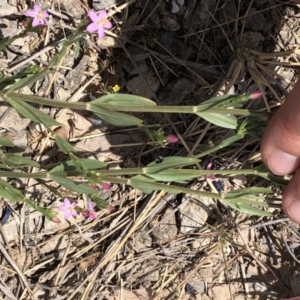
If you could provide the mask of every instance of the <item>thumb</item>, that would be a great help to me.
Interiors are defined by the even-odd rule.
[[[298,81],[291,93],[288,96],[286,100],[271,120],[268,125],[263,137],[261,147],[262,158],[264,162],[273,173],[280,175],[285,175],[293,172],[298,168],[300,160],[300,85],[300,81]]]
[[[262,158],[264,162],[272,172],[279,175],[283,175],[291,173],[295,171],[299,168],[300,160],[300,81],[298,81],[293,90],[288,96],[284,104],[280,108],[271,120],[268,125],[262,140],[261,150]],[[295,222],[300,223],[300,169],[294,176],[283,194],[283,208],[288,217],[290,217]]]

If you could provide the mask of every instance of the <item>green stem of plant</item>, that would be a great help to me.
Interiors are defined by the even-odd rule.
[[[181,193],[192,194],[200,196],[213,198],[218,199],[222,201],[226,201],[226,199],[224,199],[224,194],[219,194],[208,192],[195,190],[191,190],[191,189],[178,186],[173,186],[177,189],[175,190],[180,190]],[[103,181],[111,182],[121,184],[131,185],[130,180],[130,179],[117,178],[113,177],[102,177]],[[164,190],[165,186],[165,184],[157,184],[157,183],[155,184],[161,186],[161,190]],[[199,202],[201,202],[200,199]]]
[[[260,176],[260,175],[265,177],[266,173],[260,174],[262,173],[254,169],[227,170],[200,170],[180,169],[179,173],[186,174],[194,174],[195,177],[199,176],[215,174],[213,175],[237,175],[241,174],[246,175],[255,175]],[[137,175],[147,175],[146,168],[140,169],[142,168],[127,168],[129,169],[113,170],[104,170],[94,171],[99,174],[99,176],[114,176]],[[44,173],[32,173],[34,174],[26,173],[2,172],[1,176],[5,177],[28,178],[46,178],[48,174]],[[73,171],[71,172],[67,172],[64,174],[68,177],[75,176],[85,176],[81,171]]]
[[[256,175],[265,178],[268,172],[261,172],[257,170],[253,169],[227,170],[229,169],[221,170],[201,170],[181,169],[179,170],[174,168],[174,172],[177,171],[182,174],[190,174],[195,176],[195,177],[207,175],[237,175],[241,174],[246,175]],[[132,168],[117,170],[96,170],[94,171],[96,175],[102,178],[104,176],[115,176],[138,175],[147,175],[147,171],[147,167],[145,168]],[[47,173],[30,173],[8,172],[5,171],[0,173],[1,177],[18,178],[27,178],[44,179],[48,177]],[[67,177],[78,176],[86,176],[80,171],[69,171],[71,172],[58,173],[59,175],[63,175]]]
[[[123,106],[121,105],[115,106],[107,104],[102,104],[98,106],[111,111],[128,112],[132,112],[167,113],[186,113],[193,114],[202,113],[197,111],[197,106]],[[37,96],[28,95],[13,93],[8,94],[11,99],[17,99],[22,101],[40,104],[50,106],[66,108],[77,110],[86,110],[93,111],[89,108],[91,103],[73,102],[68,102],[49,99]],[[206,113],[230,114],[248,116],[266,116],[268,117],[273,114],[266,112],[260,112],[241,109],[212,108]],[[5,93],[0,91],[0,96],[5,98]]]

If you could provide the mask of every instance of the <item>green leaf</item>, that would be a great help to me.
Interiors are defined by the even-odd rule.
[[[111,106],[115,108],[115,107],[122,106],[128,106],[130,109],[130,106],[136,106],[140,107],[149,106],[156,106],[156,103],[146,98],[134,95],[128,94],[122,94],[119,93],[115,94],[109,94],[96,99],[90,102],[91,104],[100,105]]]
[[[60,136],[56,135],[55,138],[57,144],[60,149],[64,154],[68,154],[72,152],[76,152],[75,148],[70,144],[62,138]]]
[[[198,159],[185,157],[173,156],[175,157],[164,157],[162,162],[160,163],[152,162],[149,164],[144,168],[143,169],[144,174],[153,174],[169,168],[181,167],[190,165],[194,165],[200,161]]]
[[[208,151],[201,152],[200,154],[196,155],[195,154],[195,158],[200,158],[207,155],[215,152],[219,150],[229,146],[239,140],[243,138],[245,136],[238,134],[235,135],[230,137],[222,141],[216,146],[207,150]]]
[[[235,129],[236,129],[238,125],[237,120],[234,116],[232,116],[216,113],[202,112],[198,112],[197,115],[209,122],[216,125],[224,128]]]
[[[0,136],[0,145],[2,146],[9,147],[13,147],[15,146],[13,142],[7,138],[5,137]]]
[[[33,201],[29,199],[24,199],[24,203],[25,202],[30,206],[41,213],[48,219],[52,221],[54,217],[55,217],[57,212],[54,212],[56,211],[50,208],[47,208],[40,206]]]
[[[271,181],[281,185],[286,186],[290,181],[291,180],[284,179],[281,177],[273,174],[263,165],[262,165],[255,168],[258,172],[258,174],[257,175],[263,178]]]
[[[71,159],[77,168],[79,170],[84,174],[86,174],[87,170],[83,165],[78,157],[72,153],[69,153],[69,155]]]
[[[272,214],[268,212],[262,210],[249,205],[240,203],[238,202],[229,201],[227,202],[226,202],[230,207],[242,212],[252,215],[261,216],[271,216]]]
[[[247,100],[251,99],[251,95],[249,94],[245,94],[247,95],[225,95],[214,97],[197,106],[197,112],[202,112],[207,111],[210,109],[218,107],[218,108],[227,107],[234,107],[239,106],[244,102],[249,101]]]
[[[251,187],[250,188],[246,188],[233,191],[226,193],[224,199],[228,199],[239,198],[237,197],[248,195],[267,194],[271,192],[271,189],[267,188],[263,188]]]
[[[63,176],[61,173],[48,173],[48,178],[58,183],[66,188],[71,191],[73,191],[79,193],[90,194],[94,194],[95,192],[95,190],[89,186],[85,184],[79,183]]]
[[[40,165],[36,162],[32,160],[21,156],[17,154],[11,153],[7,153],[1,156],[1,161],[5,164],[13,168],[20,167],[37,167],[37,169]]]
[[[0,51],[1,51],[11,44],[13,42],[20,37],[24,36],[26,32],[26,30],[23,31],[16,35],[12,37],[9,37],[1,38],[0,43]]]
[[[17,82],[10,87],[6,93],[6,94],[13,93],[13,92],[22,88],[26,86],[28,86],[44,78],[45,77],[49,74],[54,72],[48,69],[44,69],[44,70],[36,74],[32,75],[30,75],[17,81]]]
[[[9,170],[10,168],[8,166],[1,163],[0,164],[0,169],[5,169]]]
[[[48,66],[48,68],[52,68],[56,66],[65,56],[67,53],[68,47],[69,46],[65,44],[60,50],[58,54],[54,55],[50,60]]]
[[[0,179],[0,196],[8,200],[16,202],[23,202],[24,200],[24,198],[21,192],[22,191],[20,191],[16,189],[8,183]]]
[[[163,190],[171,194],[177,194],[181,193],[180,187],[176,187],[164,184],[154,182],[154,181],[144,176],[140,175],[132,177],[129,181],[128,179],[128,184],[148,194],[156,190]]]
[[[164,170],[157,173],[151,174],[146,174],[147,176],[158,181],[173,182],[181,183],[185,183],[195,178],[196,177],[198,177],[194,172],[189,174],[188,171],[189,170],[183,170],[186,172],[184,173],[179,172],[182,170],[178,169],[166,169],[168,170]],[[195,170],[190,170],[193,171]]]
[[[79,160],[81,161],[80,162],[86,170],[95,170],[104,168],[108,165],[106,163],[92,159],[88,159],[83,158]],[[56,166],[49,171],[50,173],[57,172],[65,172],[80,171],[72,160],[70,160],[65,162],[64,162]]]
[[[90,196],[91,200],[96,203],[97,206],[100,210],[102,208],[106,208],[107,206],[107,202],[102,198],[96,194],[94,194]]]
[[[6,38],[2,38],[0,41],[0,51],[1,51],[7,47],[9,45],[16,39],[14,38],[4,37]]]
[[[87,110],[91,111],[101,119],[113,125],[118,126],[130,126],[139,125],[143,122],[140,119],[133,116],[118,112],[104,109],[99,106],[95,104],[91,104],[87,105]]]
[[[30,105],[24,102],[17,99],[17,94],[12,94],[14,95],[5,95],[5,98],[8,103],[19,113],[23,116],[35,122],[43,124],[47,127],[54,126],[60,126],[61,124],[56,121],[46,114]]]
[[[39,179],[36,178],[35,180],[40,184],[44,186],[48,189],[49,189],[51,193],[52,193],[58,197],[63,198],[63,196],[59,191],[58,189],[53,187],[46,182],[45,180]]]

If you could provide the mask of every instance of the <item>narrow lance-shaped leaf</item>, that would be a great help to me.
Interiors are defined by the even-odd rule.
[[[66,188],[71,191],[73,191],[79,193],[90,194],[94,194],[95,192],[91,187],[85,184],[79,183],[68,178],[62,176],[61,174],[57,173],[48,173],[48,174],[47,178],[52,180],[58,183]]]
[[[225,199],[230,199],[235,198],[246,195],[251,194],[267,194],[271,192],[271,189],[267,188],[263,188],[251,187],[250,188],[238,189],[240,190],[232,191],[230,192],[225,194]]]
[[[71,159],[77,168],[78,169],[85,174],[86,174],[87,170],[83,165],[78,157],[72,153],[69,154],[69,155]]]
[[[262,216],[271,216],[272,214],[268,212],[262,210],[249,205],[244,204],[237,202],[230,201],[226,201],[227,204],[232,208],[237,210],[251,215]]]
[[[252,99],[252,95],[251,94],[247,94],[245,95],[225,95],[214,97],[206,101],[198,106],[197,109],[198,112],[203,112],[215,107],[234,107],[243,103],[244,102],[249,101],[247,100]]]
[[[22,191],[20,191],[16,189],[8,183],[0,179],[0,196],[8,200],[18,202],[23,202],[24,200],[24,198],[21,192]]]
[[[28,86],[42,79],[48,75],[49,74],[54,72],[48,69],[46,69],[34,75],[30,75],[26,77],[19,80],[10,87],[6,93],[6,94],[13,93],[13,92],[22,88],[26,86]]]
[[[10,76],[0,75],[0,90],[4,90],[8,85],[10,85],[14,84],[16,80],[22,78],[26,76],[35,74],[41,71],[41,70],[38,66],[34,65],[31,65],[22,71],[17,73]]]
[[[99,209],[107,207],[107,203],[104,199],[100,197],[96,194],[92,194],[90,197],[92,201],[96,203],[96,204]]]
[[[96,104],[100,105],[116,107],[121,106],[128,106],[130,112],[130,107],[135,106],[141,107],[150,106],[156,106],[155,102],[146,98],[134,95],[117,93],[118,94],[109,94],[93,100],[92,102],[91,100],[91,104]]]
[[[230,116],[228,115],[215,113],[205,112],[198,112],[197,115],[209,122],[215,125],[225,128],[232,129],[236,129],[238,124],[237,121],[237,120],[234,116]]]
[[[158,163],[154,162],[152,162],[146,166],[148,167],[143,168],[143,172],[146,174],[153,174],[169,168],[181,167],[191,165],[193,165],[199,162],[199,160],[195,158],[181,157],[173,156],[175,157],[164,157],[162,162]]]
[[[89,103],[87,106],[87,110],[91,111],[101,119],[113,125],[118,126],[129,126],[140,125],[143,121],[133,116],[118,112],[104,109],[99,106],[98,105]]]
[[[245,136],[238,134],[235,135],[230,137],[226,139],[221,142],[216,146],[206,151],[199,153],[201,154],[195,155],[195,158],[200,158],[212,153],[213,153],[219,150],[229,146],[239,140],[243,138]]]
[[[11,44],[12,43],[17,39],[20,37],[22,37],[26,34],[28,30],[23,30],[23,31],[16,35],[12,37],[6,37],[1,39],[0,42],[0,51],[1,51]]]
[[[56,126],[60,126],[61,124],[56,121],[46,114],[23,101],[19,101],[17,98],[17,94],[12,94],[14,95],[5,95],[5,98],[8,103],[19,113],[23,116],[35,122],[43,124],[47,127]]]
[[[30,206],[44,215],[47,219],[52,221],[56,214],[56,213],[53,209],[49,208],[47,208],[40,206],[33,201],[29,199],[24,199],[24,203],[25,202]]]
[[[2,146],[9,147],[13,147],[15,146],[13,142],[7,138],[5,137],[0,136],[0,145]]]
[[[129,181],[128,179],[128,184],[148,194],[156,190],[163,190],[171,194],[178,194],[182,192],[180,188],[164,184],[158,183],[144,176],[140,175],[132,177]]]
[[[92,159],[81,158],[80,161],[86,170],[95,170],[104,168],[108,165],[106,163]],[[54,167],[49,171],[50,173],[57,172],[70,172],[78,170],[79,172],[79,170],[75,164],[72,160],[71,160],[64,162]]]
[[[40,165],[40,164],[30,159],[23,157],[20,155],[12,153],[7,153],[3,155],[0,158],[2,162],[11,167],[37,167],[37,169]]]
[[[60,136],[56,135],[55,138],[57,145],[64,154],[68,154],[72,152],[76,152],[75,148],[70,144],[62,138]]]
[[[188,170],[185,170],[185,173],[181,173],[180,171],[182,170],[179,169],[166,169],[168,170],[164,170],[157,173],[151,174],[146,174],[146,176],[153,179],[157,181],[174,182],[181,183],[185,183],[193,179],[198,176],[194,172],[188,173]],[[190,170],[193,171],[195,170]]]

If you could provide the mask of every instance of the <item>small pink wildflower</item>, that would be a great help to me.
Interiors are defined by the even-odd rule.
[[[211,170],[213,166],[212,162],[209,162],[206,168],[207,170]],[[217,179],[214,175],[210,174],[207,176],[207,177],[212,180],[216,180]]]
[[[52,218],[52,221],[58,224],[61,223],[61,220],[57,217],[56,216]]]
[[[59,210],[64,212],[64,217],[66,220],[72,215],[75,219],[77,216],[77,212],[75,208],[77,204],[76,202],[71,203],[69,199],[67,198],[65,198],[64,201],[64,205],[58,207]]]
[[[169,135],[166,139],[167,143],[177,143],[178,141],[179,140],[177,136],[173,135]]]
[[[40,25],[44,26],[46,23],[46,18],[50,17],[49,16],[49,14],[41,9],[41,8],[38,4],[34,4],[34,9],[32,10],[28,10],[24,12],[25,15],[29,17],[33,18],[32,26],[35,27],[39,25]]]
[[[89,200],[88,202],[88,206],[87,210],[82,212],[83,216],[87,217],[88,218],[92,218],[90,219],[95,220],[97,217],[97,215],[94,209],[94,208],[96,205],[95,203]]]
[[[260,92],[255,92],[251,94],[250,97],[252,99],[257,99],[261,97],[262,95],[262,93]]]
[[[110,190],[111,188],[111,186],[109,182],[102,182],[102,184],[101,185],[103,190]]]
[[[111,213],[116,209],[115,206],[109,205],[107,207],[108,212]]]
[[[89,10],[88,15],[92,22],[92,23],[87,26],[86,31],[90,33],[97,32],[98,32],[98,38],[100,39],[104,37],[105,33],[105,29],[110,29],[112,28],[112,24],[107,18],[107,12],[104,10],[100,10],[97,15],[93,10]]]

